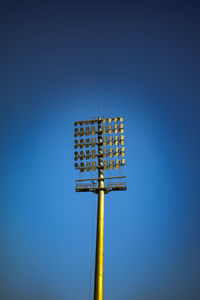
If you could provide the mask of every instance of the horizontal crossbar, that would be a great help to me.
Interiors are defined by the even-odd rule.
[[[74,180],[77,182],[88,181],[92,181],[96,180],[99,181],[103,179],[115,179],[122,178],[126,178],[126,176],[117,176],[115,177],[111,177],[97,178],[86,179]]]
[[[109,121],[107,120],[112,120],[116,119],[118,120],[122,119],[120,122],[124,121],[123,120],[123,117],[116,117],[112,118],[103,118],[91,120],[78,121],[74,122],[74,126],[81,125],[87,123],[85,124],[89,123],[93,124],[97,122],[103,122],[104,120]]]
[[[104,193],[109,193],[111,191],[123,191],[127,189],[127,183],[125,182],[119,182],[109,183],[109,182],[103,187],[97,186],[97,184],[95,183],[90,184],[78,183],[76,185],[76,192],[93,192],[97,194],[98,194],[101,189],[102,191],[103,189]]]
[[[102,119],[96,119],[92,120],[78,121],[74,122],[74,126],[76,126],[80,124],[81,125],[82,124],[89,123],[102,122]]]
[[[103,190],[105,194],[106,194],[112,191],[123,191],[127,190],[127,186],[125,185],[123,186],[107,187],[99,188],[101,187],[84,187],[82,188],[76,187],[76,192],[93,192],[97,194],[98,194],[100,190]]]

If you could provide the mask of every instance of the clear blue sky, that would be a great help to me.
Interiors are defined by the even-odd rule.
[[[1,218],[1,284],[0,299],[5,300],[77,300],[92,299],[93,283],[97,196],[90,193],[75,193],[75,179],[79,178],[79,172],[74,170],[74,121],[96,117],[99,104],[101,114],[107,117],[124,116],[127,164],[120,174],[127,176],[128,190],[124,192],[114,192],[105,196],[105,265],[104,300],[166,300],[196,300],[200,298],[199,278],[200,251],[199,228],[199,98],[200,94],[199,79],[200,72],[199,5],[194,2],[179,1],[139,2],[134,4],[116,3],[90,5],[86,3],[70,5],[63,1],[35,2],[10,1],[2,3],[0,8],[1,64],[1,181],[2,199],[0,204]]]

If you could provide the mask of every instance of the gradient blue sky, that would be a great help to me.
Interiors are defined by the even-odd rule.
[[[197,2],[181,1],[136,1],[132,4],[123,2],[101,4],[77,3],[71,4],[60,1],[2,1],[0,11],[0,30],[1,48],[0,63],[1,87],[0,91],[1,111],[1,184],[2,195],[0,204],[1,218],[1,284],[0,299],[5,300],[71,300],[92,299],[97,201],[96,195],[75,192],[75,179],[79,177],[78,172],[74,170],[73,127],[74,121],[96,117],[100,106],[100,112],[106,117],[125,116],[126,155],[127,164],[120,174],[127,176],[128,188],[126,192],[114,192],[105,196],[105,267],[104,300],[161,300],[200,300],[199,185],[199,125],[200,69],[199,6]]]

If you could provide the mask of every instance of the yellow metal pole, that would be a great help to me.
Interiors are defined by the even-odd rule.
[[[94,294],[94,300],[103,300],[103,271],[104,249],[104,190],[100,188],[103,188],[104,188],[103,165],[103,161],[102,156],[98,156],[98,163],[99,167],[98,172],[99,178],[103,180],[98,181],[99,192],[98,193],[98,204],[97,221],[97,225],[96,246],[96,252],[95,269],[95,273]],[[101,123],[100,121],[98,124],[98,142],[102,143]],[[102,144],[98,144],[98,153],[102,155]],[[101,120],[101,118],[98,119]]]

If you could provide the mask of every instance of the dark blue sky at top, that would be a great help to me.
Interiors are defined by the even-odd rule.
[[[127,176],[128,191],[112,193],[105,196],[105,251],[104,298],[110,300],[193,299],[200,299],[199,187],[199,136],[200,58],[200,27],[198,2],[184,1],[149,1],[93,3],[58,1],[2,1],[0,9],[0,40],[1,44],[0,67],[1,84],[0,93],[1,135],[1,200],[0,204],[1,244],[0,254],[1,266],[1,279],[0,296],[1,300],[27,300],[48,299],[65,300],[92,299],[97,199],[95,194],[75,193],[75,180],[80,174],[74,170],[73,121],[97,117],[99,105],[100,113],[106,117],[124,116],[127,165],[118,174]]]

